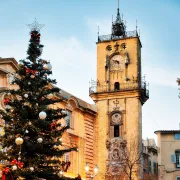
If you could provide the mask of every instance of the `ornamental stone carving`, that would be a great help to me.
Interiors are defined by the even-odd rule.
[[[106,142],[106,147],[108,151],[107,169],[106,177],[107,176],[121,175],[122,172],[124,167],[126,154],[126,147],[127,141],[121,138],[111,138],[113,139],[108,139]]]

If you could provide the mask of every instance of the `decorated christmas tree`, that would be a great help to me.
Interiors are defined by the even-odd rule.
[[[7,94],[4,102],[6,105],[6,110],[0,112],[1,119],[5,120],[6,124],[4,128],[5,135],[0,139],[4,150],[0,154],[0,159],[5,162],[2,171],[2,180],[9,179],[43,180],[44,179],[48,180],[69,179],[61,176],[63,170],[67,170],[71,162],[65,162],[61,160],[62,154],[72,151],[77,151],[77,147],[67,148],[63,147],[62,138],[63,132],[69,128],[68,126],[61,126],[60,119],[66,117],[66,110],[58,108],[53,108],[53,104],[63,101],[55,95],[61,90],[53,85],[57,82],[49,77],[52,73],[52,67],[50,63],[45,60],[40,59],[42,51],[43,45],[40,44],[40,30],[42,26],[36,21],[28,26],[31,28],[29,46],[27,52],[28,55],[26,59],[20,61],[19,68],[15,74],[13,84],[17,84],[17,89],[7,90]],[[81,179],[79,175],[76,179]]]

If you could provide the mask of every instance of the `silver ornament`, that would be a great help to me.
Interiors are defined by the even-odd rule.
[[[25,133],[29,133],[28,129],[27,131],[26,129]]]
[[[38,143],[42,143],[43,141],[43,139],[41,138],[39,138],[37,139]]]
[[[34,167],[30,167],[30,171],[34,171]]]
[[[42,121],[43,120],[45,119],[47,115],[46,112],[42,111],[39,113],[39,117]]]
[[[17,166],[15,165],[13,165],[12,168],[13,172],[15,170],[17,170]]]
[[[27,98],[28,98],[28,94],[24,94],[24,97]]]

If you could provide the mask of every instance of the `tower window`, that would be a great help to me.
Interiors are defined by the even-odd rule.
[[[119,82],[115,82],[114,85],[114,89],[115,91],[120,90],[120,83]]]
[[[114,137],[119,137],[119,125],[115,125],[114,128]]]

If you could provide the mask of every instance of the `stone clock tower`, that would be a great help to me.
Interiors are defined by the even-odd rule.
[[[109,35],[98,36],[97,49],[97,81],[92,81],[90,89],[90,96],[96,104],[98,112],[97,118],[95,122],[94,159],[100,169],[96,179],[101,180],[120,180],[125,170],[129,174],[129,169],[124,167],[128,160],[131,161],[136,158],[138,159],[142,151],[142,106],[149,97],[146,87],[146,83],[142,81],[141,74],[141,48],[142,46],[137,31],[133,31],[127,32],[124,24],[120,16],[119,9],[118,7],[116,20],[112,24],[112,33]],[[133,167],[133,171],[132,176],[136,179],[142,179],[142,166],[138,163],[142,163],[141,158]]]

